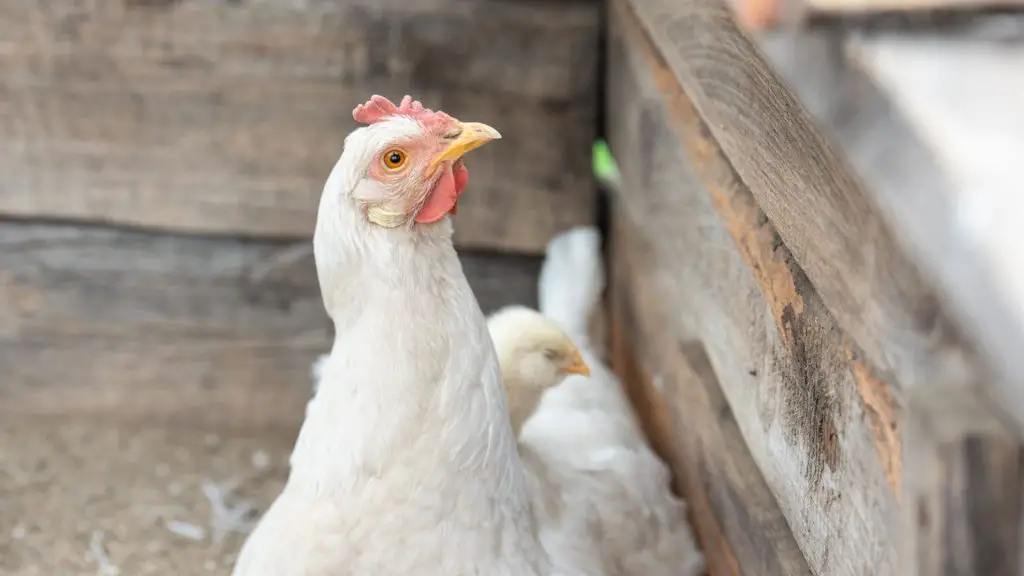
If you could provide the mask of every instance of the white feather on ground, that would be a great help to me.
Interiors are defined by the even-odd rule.
[[[561,385],[547,391],[534,415],[525,424],[519,441],[524,463],[528,468],[542,465],[548,486],[537,480],[538,489],[561,491],[568,507],[583,516],[596,514],[596,519],[580,518],[579,523],[597,523],[588,530],[600,540],[591,550],[599,550],[603,574],[613,576],[688,576],[704,573],[704,558],[698,550],[685,514],[685,504],[670,491],[670,472],[648,444],[617,378],[595,353],[587,333],[588,318],[598,305],[605,284],[598,231],[592,228],[575,228],[551,240],[539,282],[540,312],[560,323],[577,344],[592,372],[589,377],[570,375]]]

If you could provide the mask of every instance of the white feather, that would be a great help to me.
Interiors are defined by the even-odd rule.
[[[326,364],[331,354],[324,354],[317,357],[317,358],[311,365],[310,372],[312,388],[313,393],[315,394],[319,386],[319,382],[324,373]]]
[[[397,138],[408,136],[414,122],[386,121],[356,131],[346,139],[345,151],[324,186],[314,238],[314,251],[325,307],[335,323],[336,339],[329,357],[319,368],[319,383],[291,457],[292,472],[284,489],[245,544],[234,572],[235,576],[362,575],[529,575],[550,573],[529,510],[527,486],[509,424],[496,358],[482,315],[451,243],[451,222],[386,229],[368,224],[357,203],[381,194],[363,175],[375,151]]]
[[[649,446],[618,380],[594,351],[587,336],[588,317],[597,307],[604,286],[599,234],[593,227],[570,230],[551,241],[542,271],[539,292],[542,313],[562,324],[575,340],[591,370],[591,376],[569,376],[560,386],[547,390],[534,415],[525,423],[519,443],[534,489],[548,491],[533,498],[564,502],[563,517],[539,514],[543,543],[558,567],[580,562],[580,573],[614,576],[689,576],[703,573],[704,561],[687,522],[684,503],[670,492],[670,471]],[[594,568],[590,553],[601,559],[599,572]],[[567,530],[573,537],[560,538],[550,533]]]

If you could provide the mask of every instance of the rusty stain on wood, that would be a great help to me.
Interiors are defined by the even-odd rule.
[[[876,447],[883,464],[886,477],[898,498],[901,493],[902,469],[902,451],[900,422],[902,410],[892,393],[891,386],[876,375],[875,371],[855,350],[852,341],[846,338],[845,347],[864,412],[875,440]]]
[[[715,207],[753,272],[759,284],[768,296],[777,325],[782,328],[784,311],[788,306],[796,315],[804,312],[804,303],[797,290],[790,268],[788,251],[776,249],[783,243],[751,196],[734,193],[719,184],[720,178],[713,176],[702,179]],[[678,122],[687,129],[676,131],[691,154],[689,158],[695,171],[703,176],[720,170],[721,152],[716,142],[680,87],[674,75],[663,60],[645,45],[640,51],[646,57],[658,88],[664,97],[667,107]]]

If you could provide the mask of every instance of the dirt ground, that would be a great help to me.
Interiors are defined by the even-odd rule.
[[[0,574],[7,576],[119,576],[228,574],[247,531],[284,484],[292,438],[284,434],[262,438],[223,437],[198,431],[119,428],[98,422],[59,422],[52,420],[7,419],[0,423]]]

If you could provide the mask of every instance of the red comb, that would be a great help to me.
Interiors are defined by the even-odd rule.
[[[445,126],[453,120],[450,116],[441,111],[436,112],[424,107],[420,101],[412,99],[410,95],[405,95],[398,106],[385,97],[378,95],[373,95],[366,103],[356,106],[353,110],[352,114],[355,121],[361,124],[370,125],[392,116],[405,116],[413,118],[428,128]]]

